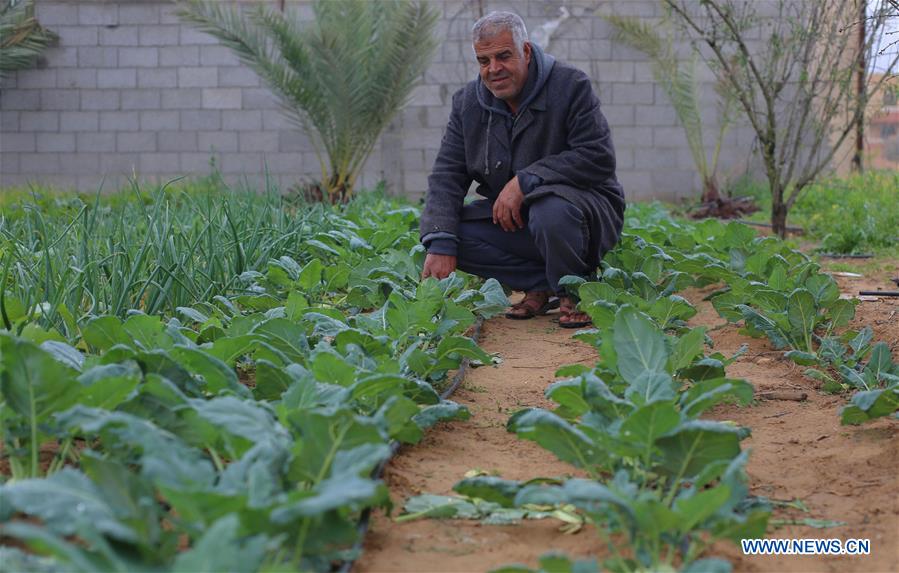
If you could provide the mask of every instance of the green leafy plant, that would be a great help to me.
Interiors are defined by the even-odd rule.
[[[313,4],[315,19],[308,27],[279,12],[260,6],[247,15],[215,2],[190,1],[182,4],[181,16],[217,38],[257,72],[280,98],[288,117],[313,138],[322,170],[321,186],[331,203],[343,202],[352,194],[358,175],[381,133],[404,103],[430,59],[436,44],[431,34],[437,14],[424,3],[399,0],[372,2],[364,0],[319,0]]]

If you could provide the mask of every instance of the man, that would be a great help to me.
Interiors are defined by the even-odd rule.
[[[543,314],[558,304],[561,327],[578,328],[591,324],[588,315],[577,310],[577,301],[558,284],[563,275],[591,276],[604,254],[618,242],[623,222],[624,196],[615,174],[615,157],[608,126],[586,74],[545,54],[538,46],[528,42],[526,28],[520,17],[510,12],[493,12],[476,21],[472,30],[474,52],[480,68],[479,77],[455,94],[451,114],[431,176],[420,228],[427,251],[422,277],[444,278],[457,268],[482,277],[491,277],[512,288],[526,292],[523,300],[509,308],[507,318],[524,319]],[[477,192],[487,198],[462,206],[472,180],[479,182]]]

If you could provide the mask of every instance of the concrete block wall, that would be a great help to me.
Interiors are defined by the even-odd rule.
[[[260,185],[266,171],[282,188],[319,177],[319,162],[311,142],[282,112],[277,98],[224,45],[177,19],[174,3],[162,0],[36,0],[37,18],[60,36],[59,45],[47,51],[37,68],[18,72],[0,84],[0,187],[35,182],[95,190],[103,181],[106,189],[119,187],[131,175],[159,182],[183,175],[208,173],[213,162],[229,181]],[[656,0],[431,0],[440,15],[436,32],[441,45],[407,106],[385,132],[365,168],[361,184],[369,187],[384,179],[391,191],[415,198],[423,196],[450,109],[452,94],[476,74],[469,34],[471,24],[481,13],[506,8],[522,14],[532,32],[558,16],[563,5],[570,13],[549,42],[548,51],[590,73],[612,129],[618,155],[619,176],[630,199],[689,197],[699,189],[699,180],[676,117],[662,90],[654,84],[645,56],[613,40],[609,24],[595,13],[604,11],[648,17],[659,15]],[[722,173],[735,175],[747,170],[754,135],[746,127],[736,127],[727,138],[721,154]],[[312,17],[309,0],[287,0],[287,9],[306,21]],[[704,73],[703,97],[711,101],[711,77]],[[714,112],[708,116],[710,133],[717,127]],[[264,0],[275,8],[279,0]]]

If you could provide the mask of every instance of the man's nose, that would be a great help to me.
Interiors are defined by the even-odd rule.
[[[488,65],[488,73],[495,73],[500,71],[501,67],[498,60],[494,58],[491,58]]]

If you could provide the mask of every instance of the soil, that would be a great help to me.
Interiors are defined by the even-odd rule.
[[[748,407],[721,406],[713,410],[710,417],[750,427],[753,435],[742,443],[752,451],[747,469],[753,494],[784,502],[801,501],[808,511],[779,506],[774,511],[767,538],[871,539],[870,556],[744,556],[732,543],[719,543],[708,553],[732,560],[734,571],[899,572],[899,424],[886,418],[860,426],[840,426],[839,410],[849,397],[824,394],[791,362],[785,360],[763,339],[751,339],[724,321],[702,297],[715,287],[683,293],[700,311],[691,323],[710,327],[715,349],[729,355],[747,343],[750,349],[728,369],[729,376],[745,378],[755,386],[757,393],[788,390],[807,394],[805,401],[761,400]],[[571,339],[571,331],[558,328],[550,316],[523,322],[497,318],[485,323],[481,346],[504,359],[500,365],[472,370],[453,398],[469,407],[473,415],[470,421],[444,424],[431,430],[419,446],[403,448],[390,464],[385,477],[398,511],[408,497],[421,493],[452,494],[452,485],[464,477],[466,471],[477,468],[511,479],[577,474],[576,469],[555,459],[550,453],[505,431],[509,415],[523,406],[551,406],[542,394],[559,366],[576,362],[593,363],[597,355],[591,347]],[[575,535],[559,533],[560,521],[527,521],[515,526],[494,526],[461,520],[419,520],[397,524],[381,513],[374,517],[361,559],[353,569],[358,573],[400,572],[481,572],[516,562],[536,567],[538,556],[553,549],[578,558],[605,557],[605,549],[590,526]],[[871,324],[877,340],[885,340],[899,356],[899,298],[884,298],[859,304],[852,329]],[[879,277],[837,278],[844,293],[855,295],[860,290],[890,289],[888,281],[898,269],[884,269]],[[845,525],[821,529],[787,523],[808,518],[840,522]]]

